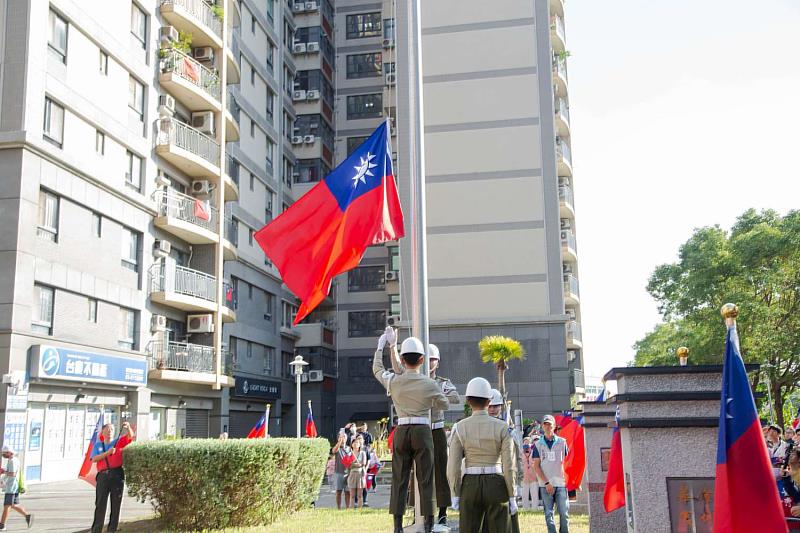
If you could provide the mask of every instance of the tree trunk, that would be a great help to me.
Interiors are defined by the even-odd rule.
[[[776,419],[775,423],[782,428],[784,427],[784,415],[783,413],[784,399],[782,395],[782,388],[779,383],[777,379],[775,381],[770,383],[773,389],[772,396],[773,394],[773,400],[775,411]]]
[[[504,361],[497,362],[498,385],[498,389],[505,400],[506,395],[504,374],[507,366]]]

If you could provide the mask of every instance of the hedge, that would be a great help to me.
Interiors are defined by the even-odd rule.
[[[138,442],[126,447],[124,454],[125,471],[129,494],[142,501],[150,500],[166,526],[182,530],[210,529],[227,527],[266,525],[283,516],[309,506],[317,497],[325,470],[330,445],[326,439],[269,438],[265,439],[196,439]]]

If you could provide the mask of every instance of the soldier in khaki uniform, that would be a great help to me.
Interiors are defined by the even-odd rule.
[[[420,491],[420,509],[424,520],[425,532],[432,532],[434,516],[433,445],[430,417],[430,410],[446,410],[450,404],[434,380],[421,374],[421,368],[424,361],[424,348],[420,340],[413,337],[406,338],[401,347],[401,358],[405,371],[401,374],[386,370],[383,363],[383,350],[387,342],[387,334],[380,337],[373,361],[373,372],[392,398],[398,418],[398,425],[393,436],[393,456],[390,512],[394,517],[394,533],[403,533],[402,520],[405,511],[410,473],[413,460]]]
[[[448,453],[448,444],[444,426],[444,410],[433,409],[431,413],[433,442],[434,446],[434,470],[436,501],[438,509],[437,524],[446,525],[447,521],[446,512],[448,507],[452,504],[451,495],[446,472]],[[451,404],[457,405],[461,401],[456,388],[449,379],[436,375],[440,359],[440,353],[438,347],[434,344],[429,344],[428,354],[430,361],[430,377],[434,379]],[[386,329],[387,341],[391,350],[391,360],[394,371],[398,374],[404,373],[396,352],[396,334],[390,325]]]
[[[491,387],[484,378],[474,378],[467,384],[466,399],[473,412],[472,416],[458,422],[452,429],[447,470],[447,475],[453,494],[453,508],[460,508],[459,533],[480,533],[483,522],[487,524],[489,533],[507,533],[511,532],[510,508],[516,512],[516,501],[514,497],[515,473],[513,469],[512,440],[505,423],[488,415],[487,409],[491,396]]]
[[[504,402],[502,394],[496,389],[491,390],[492,395],[489,405],[487,409],[489,416],[500,420],[507,424],[506,420],[503,419],[503,412]],[[512,455],[515,475],[515,479],[520,479],[524,475],[521,464],[520,450],[511,427],[508,427],[509,434],[512,438]],[[511,533],[520,533],[519,522],[519,515],[515,506],[511,515]],[[481,533],[488,533],[487,525],[485,522]],[[516,502],[516,490],[513,495]]]

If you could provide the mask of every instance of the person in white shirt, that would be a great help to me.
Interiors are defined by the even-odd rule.
[[[24,517],[28,528],[32,526],[33,520],[33,516],[24,509],[19,503],[19,483],[20,463],[13,449],[8,445],[2,445],[2,457],[6,459],[5,467],[0,470],[0,482],[2,485],[4,493],[4,504],[2,514],[0,518],[0,531],[6,530],[6,524],[11,508]]]

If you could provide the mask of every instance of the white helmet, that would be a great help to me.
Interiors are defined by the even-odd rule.
[[[428,349],[428,353],[429,359],[434,359],[439,360],[440,358],[440,353],[438,347],[434,344],[430,343]]]
[[[499,390],[495,389],[491,389],[491,395],[490,406],[503,405],[504,401],[502,395]]]
[[[402,342],[400,354],[404,355],[408,353],[420,354],[421,355],[425,353],[425,351],[421,341],[414,337],[409,337]]]
[[[492,395],[491,390],[491,386],[485,378],[477,377],[470,380],[467,385],[465,395],[466,396],[489,399]]]

